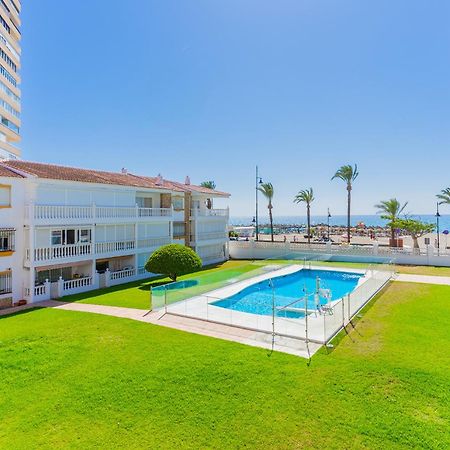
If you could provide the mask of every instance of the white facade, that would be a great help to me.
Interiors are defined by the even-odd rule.
[[[0,204],[0,234],[9,237],[13,234],[14,245],[8,244],[6,237],[0,250],[0,307],[23,300],[33,302],[54,298],[149,277],[143,266],[149,257],[159,246],[174,242],[190,245],[199,255],[206,265],[226,260],[228,256],[228,210],[207,209],[206,200],[212,194],[189,192],[190,204],[181,208],[177,198],[186,194],[177,190],[160,188],[156,189],[117,185],[78,182],[31,177],[19,178],[0,176],[0,185],[10,190],[10,205]],[[181,227],[190,230],[189,240],[185,234],[176,233]],[[161,208],[164,194],[166,207],[169,198],[170,207]]]

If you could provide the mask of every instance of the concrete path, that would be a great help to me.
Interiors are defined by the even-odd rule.
[[[432,284],[439,285],[450,285],[450,277],[436,276],[419,275],[405,274],[398,274],[394,281],[414,283]]]
[[[271,335],[264,333],[244,329],[195,319],[177,316],[170,314],[163,315],[161,311],[151,312],[139,309],[101,305],[87,304],[78,303],[74,302],[68,303],[60,301],[50,300],[51,301],[41,302],[34,305],[35,306],[82,312],[99,314],[129,319],[171,328],[183,331],[240,343],[271,350]],[[280,352],[286,353],[306,358],[308,358],[308,350],[304,341],[296,339],[292,339],[276,337],[275,341],[274,350]],[[312,356],[322,346],[318,344],[310,343],[308,348]]]

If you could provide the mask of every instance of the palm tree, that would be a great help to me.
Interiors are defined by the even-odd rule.
[[[405,202],[403,205],[395,198],[394,198],[381,202],[374,207],[377,208],[381,218],[389,221],[388,225],[391,229],[391,246],[394,246],[395,238],[395,228],[396,230],[395,222],[399,217],[406,207],[409,202]]]
[[[268,202],[269,218],[270,220],[271,238],[272,243],[274,240],[273,223],[273,219],[272,212],[273,206],[272,202],[274,194],[274,189],[272,183],[268,182],[269,183],[263,183],[258,187],[258,191],[259,191],[267,198]]]
[[[351,225],[351,195],[353,182],[355,181],[359,174],[358,169],[356,163],[354,167],[350,165],[345,165],[340,167],[332,178],[332,180],[336,179],[340,179],[346,183],[348,195],[347,220],[347,237],[348,243],[350,243],[351,237],[351,231],[350,233]]]
[[[210,180],[211,181],[205,181],[200,184],[201,187],[207,188],[213,190],[216,188],[216,183],[214,181]]]
[[[440,200],[439,204],[446,204],[450,205],[450,186],[449,188],[443,189],[439,195],[438,193],[436,197]]]
[[[313,190],[314,189],[310,188],[308,189],[299,191],[297,195],[295,196],[294,201],[294,202],[298,204],[302,202],[306,204],[307,210],[307,228],[308,240],[308,244],[310,243],[311,231],[311,220],[310,213],[311,203],[315,200]]]
[[[200,186],[205,188],[213,190],[216,188],[216,184],[214,181],[210,180],[209,181],[205,181],[200,184]],[[207,205],[207,209],[212,209],[212,199],[208,197],[206,207]]]

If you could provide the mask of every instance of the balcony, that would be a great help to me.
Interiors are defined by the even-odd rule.
[[[124,252],[128,252],[135,249],[135,240],[126,240],[124,241],[101,242],[95,243],[95,253],[99,255],[110,254],[119,254]]]
[[[47,205],[38,205],[29,205],[26,209],[26,222],[38,225],[52,224],[91,223],[114,223],[130,221],[143,222],[163,219],[172,220],[173,212],[171,208],[149,208],[129,207],[97,206]]]
[[[93,246],[90,242],[84,244],[62,245],[37,248],[32,251],[30,249],[26,249],[25,262],[29,264],[31,259],[36,263],[44,264],[64,260],[69,260],[91,259]]]
[[[228,220],[229,216],[229,208],[223,209],[215,209],[197,208],[193,208],[195,209],[191,209],[191,216],[192,218],[203,217],[221,217]]]

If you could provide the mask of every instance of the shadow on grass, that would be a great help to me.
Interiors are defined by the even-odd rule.
[[[45,309],[45,307],[43,306],[35,306],[31,307],[28,307],[24,309],[8,312],[8,310],[7,309],[3,310],[0,311],[0,320],[10,318],[17,316],[21,316],[40,309]]]

